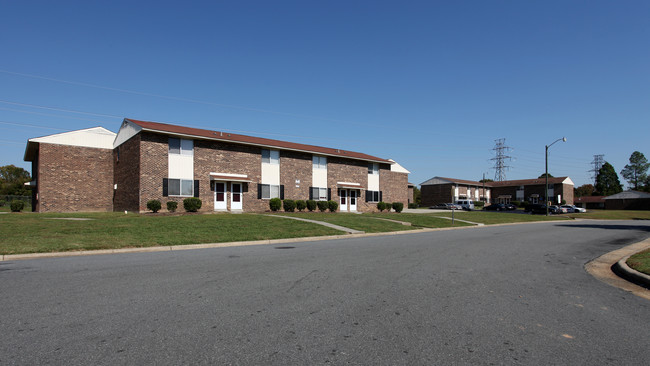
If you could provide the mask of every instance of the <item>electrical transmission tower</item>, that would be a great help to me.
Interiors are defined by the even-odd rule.
[[[505,165],[505,161],[513,158],[505,154],[510,148],[505,145],[505,138],[499,139],[495,140],[495,146],[492,150],[496,151],[496,156],[489,160],[495,161],[494,170],[495,168],[495,181],[506,181],[506,171],[510,166]]]
[[[598,155],[593,155],[594,159],[591,164],[592,164],[594,168],[589,171],[593,173],[592,177],[594,181],[594,187],[596,184],[596,179],[600,170],[601,169],[604,162],[604,156],[605,155],[602,154]]]

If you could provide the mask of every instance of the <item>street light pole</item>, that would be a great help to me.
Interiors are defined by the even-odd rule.
[[[549,216],[548,193],[548,148],[557,142],[561,141],[565,142],[567,141],[566,136],[562,138],[557,140],[550,144],[545,146],[545,198],[546,216]]]

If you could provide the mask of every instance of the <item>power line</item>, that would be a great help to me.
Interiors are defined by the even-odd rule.
[[[22,106],[33,108],[45,109],[63,112],[82,114],[89,115],[105,117],[118,118],[123,118],[120,116],[110,115],[106,114],[102,114],[87,112],[75,110],[44,106],[40,105],[31,104],[15,102],[4,100],[0,100],[0,103]]]

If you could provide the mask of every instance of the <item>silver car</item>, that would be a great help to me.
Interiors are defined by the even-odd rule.
[[[586,211],[586,209],[578,207],[577,207],[574,205],[562,205],[561,207],[566,209],[568,213],[585,213]]]

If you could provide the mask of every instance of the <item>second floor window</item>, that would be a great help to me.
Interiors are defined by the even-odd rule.
[[[169,154],[193,155],[193,140],[174,138],[169,138]]]
[[[279,151],[277,150],[262,149],[262,163],[273,164],[279,164]]]

